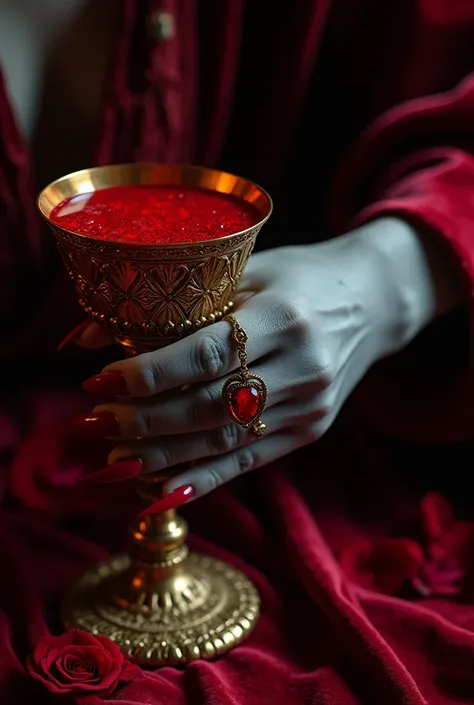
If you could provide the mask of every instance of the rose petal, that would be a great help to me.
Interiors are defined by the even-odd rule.
[[[388,585],[392,584],[394,580],[403,581],[415,576],[422,560],[422,550],[420,546],[412,540],[400,538],[398,539],[387,539],[375,545],[372,556],[372,563],[374,572],[383,578]]]
[[[53,665],[60,656],[62,651],[52,647],[40,661],[42,667],[45,672],[48,672],[49,668]]]
[[[36,661],[40,661],[41,659],[45,658],[52,648],[56,648],[52,642],[52,636],[48,636],[40,639],[37,644],[35,648],[33,653],[33,657]]]
[[[57,671],[73,682],[90,682],[97,681],[97,677],[95,671],[87,668],[87,664],[84,664],[71,657],[67,657],[56,664]]]
[[[64,636],[69,634],[70,636],[69,644],[73,644],[77,646],[97,646],[102,645],[98,637],[82,630],[76,629],[69,629]]]
[[[120,675],[119,682],[123,683],[140,678],[144,675],[140,667],[132,663],[125,659],[123,666],[122,671]]]
[[[442,537],[441,546],[445,554],[457,556],[459,560],[465,560],[468,556],[471,558],[470,554],[474,546],[474,524],[467,522],[455,522],[447,533]]]
[[[421,547],[415,542],[409,539],[395,538],[397,539],[385,539],[371,543],[364,539],[358,539],[347,546],[341,554],[340,559],[341,566],[350,581],[362,587],[386,594],[396,594],[405,582],[416,575],[421,563],[422,555]]]
[[[110,654],[114,660],[122,662],[126,659],[123,654],[117,645],[111,640],[106,637],[99,635],[98,634],[95,638]]]
[[[453,596],[460,593],[463,588],[463,583],[474,559],[474,524],[457,520],[451,505],[439,493],[430,493],[421,500],[421,508],[428,544],[425,558],[420,569],[419,577],[414,583],[414,587],[422,594]]]
[[[107,664],[111,663],[114,660],[110,654],[103,648],[99,645],[90,645],[84,646],[70,645],[61,652],[62,655],[69,654],[85,662],[95,662],[99,659],[99,663],[104,658]]]
[[[452,526],[456,520],[452,507],[442,495],[436,492],[432,492],[425,495],[421,500],[420,504],[424,526],[428,538],[432,541],[438,541]]]
[[[29,660],[28,660],[26,665],[29,675],[34,679],[40,682],[52,693],[60,693],[65,691],[60,687],[60,684],[48,679],[43,675],[35,670],[35,664]]]
[[[73,647],[76,658],[81,658],[84,662],[89,663],[94,666],[96,675],[94,679],[84,682],[83,686],[85,690],[94,690],[98,689],[101,691],[116,685],[121,674],[122,670],[122,664],[115,661],[105,649],[98,647]]]
[[[348,579],[352,582],[361,586],[369,588],[373,588],[373,577],[372,573],[368,568],[372,548],[369,541],[361,538],[355,540],[347,545],[340,554],[339,561],[342,568]]]
[[[37,665],[29,658],[27,661],[27,669],[30,676],[43,683],[47,687],[50,692],[57,693],[70,692],[70,683],[63,683],[62,680],[58,680],[54,674],[50,672],[43,673],[37,670]]]
[[[64,683],[67,680],[79,681],[96,682],[100,679],[100,674],[94,663],[89,659],[85,660],[75,654],[67,653],[57,659],[55,666],[56,670],[63,676]]]
[[[64,684],[63,680],[60,676],[58,679],[55,667],[55,661],[47,666],[45,658],[38,665],[38,672],[43,675],[44,679],[49,680],[56,684],[58,688],[63,688]]]
[[[95,679],[101,682],[105,679],[109,680],[112,676],[117,677],[121,670],[121,664],[115,662],[112,658],[109,653],[100,647],[92,646],[84,647],[70,646],[67,651],[67,655],[85,664],[88,664],[95,674]]]
[[[459,570],[454,567],[443,570],[436,564],[432,564],[425,562],[420,569],[419,575],[414,578],[412,582],[414,588],[421,594],[425,596],[454,596],[460,593],[464,576],[464,572]]]

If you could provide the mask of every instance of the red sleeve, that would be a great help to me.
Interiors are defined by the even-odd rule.
[[[358,141],[341,170],[333,196],[334,227],[336,231],[348,230],[376,217],[393,215],[409,220],[418,227],[433,233],[446,248],[446,255],[457,262],[470,321],[466,328],[472,335],[464,337],[459,317],[451,317],[424,334],[404,352],[377,365],[354,395],[376,419],[389,421],[391,427],[406,435],[415,436],[421,440],[452,441],[474,437],[474,376],[469,373],[472,366],[472,336],[474,325],[474,75],[469,75],[451,90],[409,100],[389,110],[371,124]]]

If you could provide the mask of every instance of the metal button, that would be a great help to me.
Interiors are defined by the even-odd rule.
[[[151,28],[152,34],[155,40],[160,42],[164,41],[168,41],[174,38],[176,32],[174,15],[172,13],[164,11],[158,11],[151,16]]]

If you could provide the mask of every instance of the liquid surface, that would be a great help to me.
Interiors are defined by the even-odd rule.
[[[133,186],[108,187],[91,193],[80,194],[67,199],[54,208],[50,215],[50,220],[65,229],[104,240],[143,244],[167,244],[210,240],[244,230],[256,224],[261,218],[255,206],[233,196],[196,188]]]

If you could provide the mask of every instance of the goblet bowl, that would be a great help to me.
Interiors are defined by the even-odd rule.
[[[87,314],[106,325],[115,341],[133,353],[157,349],[220,319],[232,309],[234,292],[254,245],[258,232],[271,213],[272,203],[267,193],[254,183],[233,175],[203,167],[160,164],[128,164],[93,168],[74,173],[56,180],[40,193],[38,207],[54,234],[66,268],[76,287],[80,302]],[[213,240],[151,245],[137,243],[108,241],[65,230],[49,218],[53,209],[68,197],[120,185],[168,186],[196,187],[232,195],[254,206],[261,219],[248,229]]]

